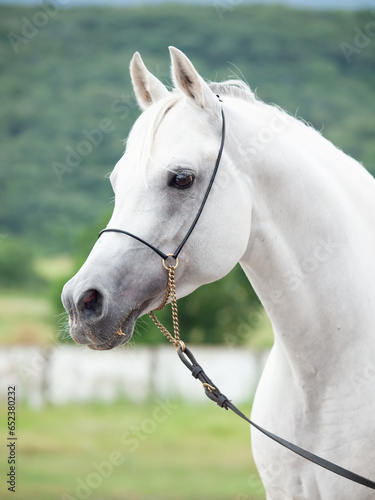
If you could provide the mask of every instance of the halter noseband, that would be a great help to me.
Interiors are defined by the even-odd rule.
[[[217,173],[220,162],[221,159],[225,141],[225,117],[222,107],[221,109],[222,124],[221,135],[221,141],[219,150],[214,169],[207,188],[204,197],[194,220],[182,241],[173,254],[166,254],[155,246],[136,235],[133,234],[127,231],[115,228],[107,228],[100,231],[98,238],[105,232],[115,232],[124,234],[133,238],[139,241],[150,248],[155,252],[165,261],[169,256],[176,260],[183,247],[190,236],[197,223],[202,212],[210,192]],[[220,101],[221,101],[218,95]]]

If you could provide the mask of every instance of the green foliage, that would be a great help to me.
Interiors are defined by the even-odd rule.
[[[33,253],[29,248],[29,244],[26,242],[7,235],[0,235],[0,286],[3,288],[13,288],[28,285],[39,285],[43,282],[36,274],[33,267]]]
[[[210,6],[161,5],[154,7],[60,9],[48,15],[45,25],[37,27],[42,7],[0,7],[0,69],[2,73],[2,104],[0,112],[0,133],[3,138],[0,178],[0,227],[3,232],[23,235],[48,252],[71,252],[82,229],[95,222],[106,209],[113,193],[105,177],[122,154],[122,142],[139,113],[133,96],[127,66],[132,55],[137,49],[141,52],[149,68],[166,83],[170,83],[167,45],[175,45],[187,53],[204,77],[217,81],[241,73],[264,100],[274,102],[309,121],[318,129],[324,128],[324,135],[375,172],[375,152],[374,148],[375,118],[369,103],[374,101],[375,77],[375,55],[373,38],[359,50],[355,46],[356,27],[363,30],[373,18],[370,12],[340,12],[296,10],[278,6],[231,6],[217,2]],[[348,63],[341,44],[347,43],[356,49]],[[94,129],[102,132],[90,142],[85,134]]]

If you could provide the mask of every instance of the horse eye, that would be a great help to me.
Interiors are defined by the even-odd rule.
[[[195,177],[195,175],[191,172],[180,172],[173,177],[171,185],[179,189],[185,189],[191,187],[194,181]]]

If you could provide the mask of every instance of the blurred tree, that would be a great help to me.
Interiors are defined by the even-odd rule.
[[[41,7],[0,6],[0,60],[2,103],[0,111],[0,133],[3,139],[0,178],[0,225],[9,234],[21,234],[44,252],[54,253],[72,251],[80,231],[95,222],[106,209],[112,193],[104,177],[113,167],[123,152],[123,141],[139,112],[133,96],[127,65],[133,53],[139,49],[151,71],[170,85],[167,45],[175,45],[186,52],[204,77],[215,81],[242,74],[265,101],[274,102],[310,122],[339,147],[364,163],[371,172],[375,173],[374,141],[375,117],[373,109],[375,82],[375,53],[372,40],[354,53],[349,64],[341,48],[341,43],[355,44],[355,27],[364,30],[373,17],[370,11],[314,11],[292,9],[280,6],[240,5],[230,8],[211,6],[158,5],[154,7],[61,9],[29,38],[22,36],[26,20],[30,22]],[[88,154],[82,154],[81,142],[87,139],[83,132],[98,129],[104,119],[112,125],[98,143],[89,145]],[[9,37],[11,33],[26,39],[14,47]],[[56,164],[66,166],[60,177],[54,168]]]
[[[0,284],[1,288],[13,288],[29,286],[40,286],[42,281],[37,275],[34,270],[33,263],[33,253],[30,249],[28,243],[23,240],[4,234],[0,234]]]

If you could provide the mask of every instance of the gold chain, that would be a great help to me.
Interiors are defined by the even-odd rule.
[[[169,265],[167,268],[163,259],[163,265],[168,272],[168,283],[166,293],[161,304],[155,311],[160,311],[165,307],[169,299],[170,299],[172,309],[173,331],[173,336],[168,330],[158,319],[153,311],[148,313],[150,317],[166,338],[175,346],[177,351],[180,346],[184,352],[185,346],[184,342],[180,340],[180,336],[178,314],[176,291],[175,272],[178,264],[178,260],[177,258],[175,265]]]

